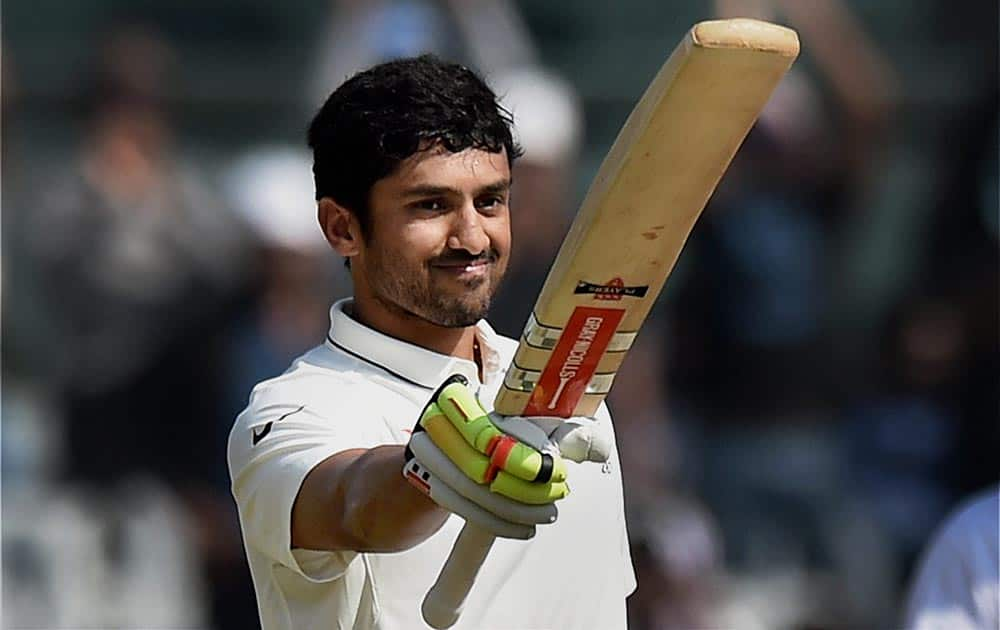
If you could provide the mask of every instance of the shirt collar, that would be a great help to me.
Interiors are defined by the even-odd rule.
[[[359,322],[348,314],[353,298],[345,298],[334,303],[330,310],[331,324],[327,342],[397,376],[428,389],[435,389],[449,376],[458,372],[466,377],[471,384],[479,385],[478,366],[472,361],[438,353],[386,335]],[[475,324],[486,383],[490,383],[498,377],[501,368],[498,335],[484,319]]]

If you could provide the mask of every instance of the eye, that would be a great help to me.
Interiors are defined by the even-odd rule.
[[[412,207],[421,210],[433,212],[439,212],[444,210],[446,206],[443,200],[436,198],[429,198],[420,200],[412,204]]]
[[[492,195],[483,197],[477,200],[477,207],[483,209],[493,209],[506,204],[506,200],[503,196],[497,195]]]

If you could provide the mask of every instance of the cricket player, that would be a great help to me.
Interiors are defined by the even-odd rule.
[[[331,247],[348,261],[354,296],[332,305],[328,338],[295,361],[283,375],[257,385],[229,435],[228,462],[263,629],[335,628],[401,630],[426,628],[419,609],[466,519],[499,537],[482,568],[456,628],[484,630],[612,630],[626,628],[625,600],[635,587],[624,518],[621,472],[609,412],[603,404],[593,418],[575,418],[556,426],[537,419],[503,418],[489,411],[518,343],[495,333],[485,319],[510,257],[511,167],[520,152],[511,134],[511,118],[481,79],[464,67],[424,57],[384,63],[354,76],[329,96],[309,129],[320,227]],[[413,433],[431,437],[433,448],[420,450],[426,462],[409,447]]]

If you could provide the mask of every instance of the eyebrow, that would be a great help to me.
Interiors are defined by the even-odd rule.
[[[464,194],[462,190],[453,187],[445,186],[423,185],[418,185],[408,188],[403,191],[403,195],[408,197],[427,196],[460,195]],[[487,194],[495,194],[506,193],[511,188],[511,180],[501,180],[496,182],[486,185],[476,190],[476,196]]]

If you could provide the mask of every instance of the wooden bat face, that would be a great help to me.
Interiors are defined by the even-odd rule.
[[[608,392],[616,373],[670,273],[698,217],[769,96],[798,53],[798,37],[789,29],[753,20],[727,20],[697,24],[658,73],[625,124],[598,173],[547,277],[495,405],[496,411],[508,415],[592,416]]]

